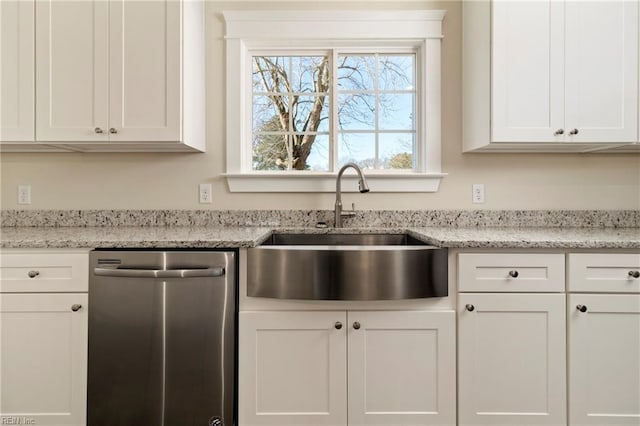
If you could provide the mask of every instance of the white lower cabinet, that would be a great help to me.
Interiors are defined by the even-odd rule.
[[[239,386],[239,425],[281,425],[346,425],[347,402],[346,397],[347,386],[346,379],[347,350],[346,333],[346,312],[273,312],[240,312],[239,317],[239,346],[238,350]]]
[[[23,424],[80,426],[86,424],[87,329],[87,293],[55,294],[42,293],[26,294],[0,294],[0,349],[0,418],[3,424]]]
[[[458,320],[458,417],[460,426],[479,425],[507,425],[511,426],[532,425],[560,426],[566,424],[566,361],[565,338],[565,294],[486,294],[464,293],[459,295]]]
[[[47,426],[86,426],[88,322],[88,250],[17,250],[3,250],[0,254],[0,424],[13,424]]]
[[[574,426],[590,425],[607,426],[640,426],[640,294],[570,294],[568,305],[569,342],[569,425]]]
[[[455,312],[399,311],[276,311],[270,312],[240,312],[239,319],[239,421],[240,426],[261,425],[448,425],[455,426]]]

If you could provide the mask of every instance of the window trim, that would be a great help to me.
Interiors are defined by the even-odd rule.
[[[447,175],[441,172],[441,54],[442,22],[446,12],[438,10],[386,11],[224,11],[223,15],[226,23],[226,76],[227,130],[226,176],[231,192],[334,192],[336,173],[320,173],[287,171],[279,172],[251,171],[251,164],[246,164],[251,143],[241,143],[252,136],[247,134],[246,113],[251,97],[251,86],[247,87],[244,78],[250,65],[250,49],[267,49],[271,47],[314,48],[348,46],[352,47],[378,45],[382,48],[393,43],[414,43],[420,52],[416,66],[420,68],[419,109],[423,125],[418,126],[419,138],[417,163],[421,168],[416,171],[367,171],[367,178],[372,192],[434,192],[438,190],[441,178]],[[344,191],[357,191],[357,187],[347,183]]]

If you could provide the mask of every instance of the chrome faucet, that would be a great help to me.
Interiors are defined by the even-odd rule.
[[[360,167],[354,163],[347,163],[340,169],[337,177],[336,186],[335,216],[335,227],[338,228],[342,227],[342,217],[350,217],[355,215],[355,205],[353,205],[352,210],[344,211],[343,212],[341,194],[341,178],[345,170],[350,167],[356,170],[359,177],[359,191],[362,193],[370,192],[364,175]]]

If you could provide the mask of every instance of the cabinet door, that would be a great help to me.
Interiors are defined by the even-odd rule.
[[[592,295],[570,294],[568,306],[569,338],[569,389],[570,425],[596,425],[600,426],[639,425],[640,418],[640,295]],[[587,308],[585,312],[575,309],[579,304]]]
[[[564,6],[562,2],[551,0],[522,2],[498,1],[492,2],[492,142],[551,142],[563,140],[563,136],[555,132],[563,128],[564,88],[564,69],[563,58],[564,32]]]
[[[346,377],[346,314],[342,312],[240,312],[239,317],[239,424],[244,426],[259,425],[285,426],[290,425],[314,425],[333,426],[346,425],[347,416]]]
[[[348,316],[348,407],[348,425],[455,425],[455,312],[393,312],[377,312],[349,311]]]
[[[22,0],[2,0],[0,6],[0,141],[34,141],[34,11],[34,1]]]
[[[87,329],[87,293],[67,294],[0,294],[0,340],[1,344],[0,371],[0,415],[2,419],[11,418],[21,419],[23,424],[79,426],[86,424]],[[75,312],[71,308],[75,303],[83,306]]]
[[[458,320],[458,381],[459,425],[545,425],[554,426],[566,424],[565,294],[478,294],[468,293],[459,295]]]
[[[616,0],[614,1],[566,1],[566,115],[565,120],[568,140],[575,142],[633,142],[638,140],[637,128],[638,118],[638,2]],[[571,137],[572,130],[579,132]]]
[[[108,62],[109,58],[108,43],[109,26],[108,2],[100,0],[75,1],[71,0],[38,0],[36,4],[36,135],[38,141],[62,142],[71,141],[106,141],[108,137],[108,114],[109,92]]]
[[[181,106],[181,2],[173,0],[110,0],[110,43],[109,47],[110,69],[110,104],[109,125],[111,142],[126,141],[171,141],[175,142],[180,140]]]

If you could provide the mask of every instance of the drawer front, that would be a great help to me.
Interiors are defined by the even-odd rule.
[[[519,253],[515,254],[495,253],[460,253],[458,259],[458,281],[459,291],[485,292],[564,292],[564,255],[560,253],[547,254],[543,253]]]
[[[568,262],[569,276],[568,285],[569,291],[579,292],[640,293],[640,253],[581,253],[579,254],[569,254]]]
[[[0,257],[0,293],[27,292],[88,292],[88,253],[32,253],[10,254],[2,253]]]

